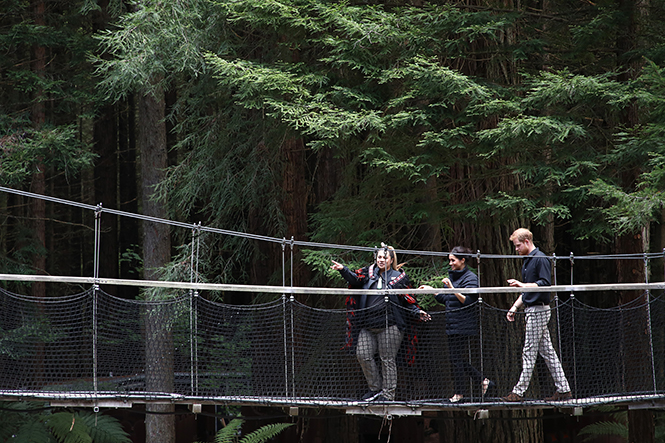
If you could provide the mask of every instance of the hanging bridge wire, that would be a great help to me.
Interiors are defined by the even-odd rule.
[[[481,383],[481,402],[485,402],[485,394],[482,387],[485,379],[484,364],[483,339],[483,299],[482,294],[479,294],[478,301],[479,317],[478,321],[479,327],[479,340],[480,362],[480,370],[482,382]],[[481,288],[481,279],[480,281],[481,273],[480,269],[481,261],[481,254],[479,248],[476,253],[477,267],[478,287]]]
[[[289,397],[289,380],[288,373],[289,375],[288,360],[288,352],[286,314],[286,293],[285,290],[282,294],[282,310],[283,332],[284,361],[285,392],[285,396]],[[282,288],[284,289],[286,285],[286,258],[285,254],[286,244],[286,239],[284,236],[281,241],[282,257]]]
[[[289,300],[290,321],[291,343],[291,367],[292,395],[295,399],[295,337],[294,324],[295,326],[294,317],[294,305],[295,298],[293,293],[291,293]],[[292,288],[294,285],[294,236],[291,236],[290,245],[290,272],[291,276],[290,281]]]
[[[476,253],[477,265],[477,275],[478,279],[479,287],[481,286],[481,265],[480,267],[481,261],[481,256],[480,249],[478,249]]]
[[[101,232],[101,225],[102,203],[99,203],[95,208],[94,244],[93,275],[94,280],[93,289],[93,298],[92,327],[93,331],[92,344],[92,350],[93,354],[92,358],[93,374],[93,389],[96,398],[98,393],[98,315],[99,265],[100,252]],[[94,406],[97,407],[96,401]]]
[[[560,313],[560,298],[558,297],[558,293],[554,292],[554,310],[556,315],[556,319],[557,337],[559,354],[561,360],[562,352],[561,336]],[[557,283],[557,258],[554,252],[552,256],[553,268],[553,283],[556,287]]]
[[[198,290],[190,288],[189,292],[190,300],[190,390],[193,395],[198,394],[198,323],[197,319],[198,302]],[[192,239],[190,255],[190,283],[198,283],[199,279],[198,267],[199,263],[200,239],[200,230],[201,222],[192,226]]]
[[[32,198],[36,198],[51,202],[73,206],[94,211],[96,207],[92,205],[76,202],[59,198],[47,196],[0,186],[1,191]],[[104,212],[115,215],[123,216],[151,222],[167,224],[172,226],[190,229],[192,224],[112,209],[105,208]],[[284,243],[285,239],[216,228],[201,226],[200,231],[276,243]],[[303,247],[312,247],[326,249],[337,249],[372,252],[376,249],[372,247],[303,241],[294,240],[292,244]],[[607,260],[620,259],[642,259],[644,253],[633,253],[631,254],[615,254],[584,256],[577,257],[577,259]],[[448,257],[449,252],[443,251],[430,251],[399,249],[395,249],[396,253],[409,255],[432,256]],[[491,258],[520,259],[520,256],[512,254],[483,254],[483,258]],[[663,254],[659,253],[646,253],[651,258],[661,258]]]
[[[294,236],[291,236],[290,245],[290,274],[291,287],[295,286],[294,285],[294,274],[293,276],[294,270]]]
[[[571,290],[570,294],[571,312],[571,318],[572,338],[573,344],[572,348],[573,356],[573,383],[575,391],[573,392],[578,393],[577,382],[577,368],[576,349],[576,345],[575,316],[575,297],[574,290]],[[571,251],[569,256],[570,266],[570,285],[573,286],[574,284],[574,268],[575,256]]]
[[[199,365],[198,355],[199,357],[198,348],[199,341],[198,338],[198,324],[199,324],[198,320],[199,294],[198,290],[194,290],[195,310],[195,316],[196,316],[194,324],[195,330],[195,337],[196,339],[194,343],[195,350],[196,374],[196,381],[195,383],[196,391],[198,394],[199,384],[199,375],[198,371]],[[196,261],[195,276],[195,280],[197,284],[199,281],[199,261],[200,253],[201,231],[201,223],[199,220],[197,227]]]
[[[645,292],[647,313],[647,317],[649,340],[651,363],[652,372],[653,390],[654,393],[657,393],[656,371],[655,366],[656,366],[656,362],[654,354],[653,333],[652,328],[651,309],[650,290],[647,288]],[[644,261],[645,283],[648,284],[649,282],[649,259],[645,254]]]

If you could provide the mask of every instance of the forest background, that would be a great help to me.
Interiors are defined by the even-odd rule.
[[[661,252],[665,246],[663,207],[665,184],[665,5],[662,0],[390,1],[256,0],[118,1],[1,0],[0,11],[0,185],[129,212],[272,237],[337,244],[371,246],[384,242],[405,250],[446,251],[459,243],[484,253],[512,254],[508,235],[519,226],[531,227],[542,250],[559,255]],[[93,213],[4,192],[0,194],[0,273],[90,276],[93,271]],[[190,231],[104,214],[100,259],[102,277],[187,279]],[[281,245],[239,237],[202,235],[201,279],[222,283],[281,284]],[[350,251],[297,249],[293,285],[342,285],[328,270],[331,256],[353,266],[368,263],[368,255]],[[513,412],[505,412],[507,420],[479,429],[467,422],[444,432],[482,441],[520,441],[525,436],[543,436],[542,420],[511,420]],[[643,282],[646,276],[641,261],[616,260],[592,266],[576,275],[576,283]],[[415,283],[428,282],[445,272],[446,261],[407,255],[406,266]],[[145,420],[148,441],[174,441],[173,420],[156,415]],[[498,286],[517,273],[516,265],[489,262],[483,272],[483,286]],[[10,289],[38,296],[60,295],[44,284],[2,284]],[[313,306],[340,308],[340,300],[323,297],[300,300]],[[345,441],[359,441],[356,418],[347,418]],[[107,288],[125,299],[144,296],[133,288]],[[594,305],[613,306],[628,300],[621,295],[594,300]],[[225,294],[224,303],[252,303],[244,296]],[[509,307],[511,297],[496,297],[496,306]],[[650,281],[664,278],[655,266]]]

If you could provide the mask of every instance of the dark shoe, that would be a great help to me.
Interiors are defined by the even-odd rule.
[[[482,383],[482,395],[484,396],[489,392],[495,388],[496,384],[492,381],[487,378],[485,378]]]
[[[523,399],[523,397],[513,392],[511,392],[506,396],[501,398],[502,401],[507,402],[521,402]]]
[[[377,402],[386,402],[391,401],[383,395],[381,393],[374,398],[370,401]]]
[[[561,392],[554,392],[556,393],[552,396],[544,399],[544,400],[549,402],[554,401],[560,401],[572,399],[572,395],[571,392],[559,393]]]
[[[366,401],[370,401],[372,400],[379,395],[380,391],[373,391],[371,390],[369,391],[361,397],[361,400]]]

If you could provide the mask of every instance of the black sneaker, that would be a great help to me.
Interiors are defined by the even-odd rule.
[[[372,401],[377,402],[386,402],[391,401],[384,396],[385,395],[380,394],[373,398]]]
[[[361,397],[361,400],[366,401],[370,401],[372,400],[379,395],[380,391],[373,391],[371,390],[369,391]]]

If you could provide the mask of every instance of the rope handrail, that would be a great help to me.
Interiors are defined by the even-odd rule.
[[[176,289],[264,293],[291,294],[327,295],[345,295],[368,292],[368,290],[342,288],[257,285],[229,284],[139,280],[67,276],[30,275],[23,274],[0,274],[0,281],[49,282],[53,283],[90,284],[151,287],[156,287]],[[626,283],[546,286],[530,287],[509,287],[511,286],[472,288],[396,289],[384,289],[385,293],[402,294],[430,294],[451,293],[474,294],[497,293],[548,292],[586,292],[609,291],[648,290],[660,290],[665,289],[665,282],[655,282],[651,283]]]

